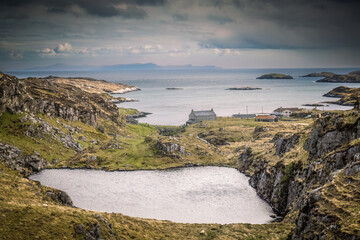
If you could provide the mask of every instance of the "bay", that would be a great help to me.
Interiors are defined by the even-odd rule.
[[[53,75],[67,77],[88,77],[137,86],[142,90],[115,96],[122,96],[136,99],[140,102],[120,103],[118,107],[135,108],[144,112],[153,113],[145,118],[140,118],[140,122],[159,125],[181,125],[186,122],[192,109],[199,110],[214,109],[218,116],[230,116],[237,113],[270,113],[278,107],[303,107],[303,105],[336,100],[321,96],[337,86],[360,87],[360,84],[348,83],[322,83],[316,82],[320,77],[305,78],[300,76],[314,72],[330,71],[339,74],[345,74],[356,69],[323,68],[321,69],[221,69],[199,70],[174,70],[102,71],[41,72],[13,72],[9,73],[21,77],[35,76],[42,77]],[[255,79],[259,76],[266,73],[281,73],[290,75],[295,78],[282,80],[276,79]],[[322,110],[340,110],[351,109],[349,107],[330,104],[319,108]],[[262,88],[262,90],[244,91],[230,91],[225,89],[232,87],[251,87]],[[182,90],[169,90],[165,88],[182,88]]]

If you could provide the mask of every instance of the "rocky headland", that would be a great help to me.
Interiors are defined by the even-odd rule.
[[[319,82],[323,82],[342,83],[360,83],[360,70],[356,71],[354,71],[344,75],[335,74],[330,76],[327,76],[324,78],[316,81]]]
[[[261,76],[256,78],[257,79],[293,79],[293,77],[292,76],[278,73],[268,73],[270,74],[265,74]]]
[[[0,239],[55,239],[61,236],[66,239],[240,239],[360,239],[360,154],[360,117],[358,109],[342,112],[323,112],[321,119],[295,119],[290,122],[281,121],[274,123],[256,122],[252,119],[219,118],[215,121],[204,122],[185,127],[152,126],[147,124],[130,124],[127,118],[139,111],[117,108],[109,93],[90,93],[76,86],[46,79],[31,78],[21,79],[0,73],[0,222]],[[99,213],[72,207],[71,198],[64,192],[44,186],[26,178],[29,174],[47,168],[88,168],[110,170],[161,169],[194,165],[199,166],[213,165],[235,167],[250,177],[250,183],[256,190],[259,196],[266,200],[283,219],[277,219],[278,223],[262,224],[182,224],[165,221],[135,218],[113,213]]]
[[[342,86],[335,88],[322,96],[336,98],[340,98],[339,100],[335,101],[329,101],[326,103],[329,103],[347,106],[354,106],[355,104],[359,104],[360,98],[360,88],[352,88]]]

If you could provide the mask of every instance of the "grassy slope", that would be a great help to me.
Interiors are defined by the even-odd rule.
[[[342,232],[349,234],[356,235],[360,236],[360,173],[351,176],[347,176],[343,173],[339,173],[341,174],[337,174],[333,181],[325,185],[322,191],[323,197],[318,203],[319,209],[319,213],[325,216],[333,216],[340,221],[338,222]],[[331,231],[327,233],[331,235]]]

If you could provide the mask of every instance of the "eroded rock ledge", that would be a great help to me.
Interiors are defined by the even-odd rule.
[[[347,222],[349,208],[360,205],[360,146],[358,142],[360,135],[360,117],[355,111],[351,116],[336,115],[328,116],[317,121],[312,129],[303,146],[308,154],[306,162],[279,162],[272,166],[268,160],[254,154],[251,148],[245,149],[239,157],[239,169],[250,176],[250,184],[256,188],[258,194],[270,204],[276,212],[284,216],[287,222],[291,218],[295,219],[295,227],[288,239],[324,239],[333,236],[337,239],[359,239],[359,233],[356,229],[347,227]],[[273,139],[276,154],[282,154],[298,143],[299,136],[280,134]],[[359,217],[354,217],[359,221]]]

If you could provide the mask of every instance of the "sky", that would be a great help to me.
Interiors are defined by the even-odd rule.
[[[0,71],[43,66],[59,63],[93,66],[138,63],[154,63],[160,65],[177,65],[192,64],[198,66],[213,65],[225,68],[253,68],[360,67],[360,1],[355,0],[221,0],[1,0],[0,5],[2,12],[0,16]]]

